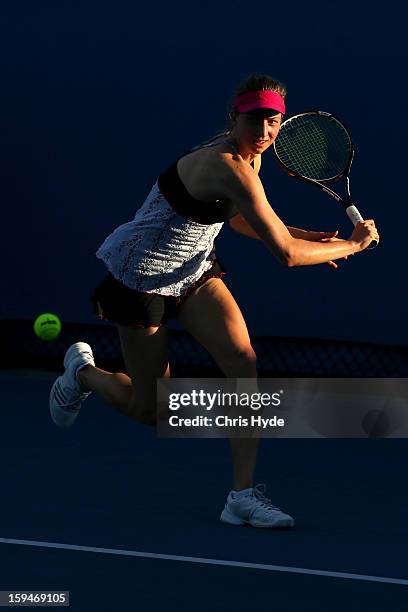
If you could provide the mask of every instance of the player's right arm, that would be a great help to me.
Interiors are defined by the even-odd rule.
[[[361,222],[355,230],[349,240],[338,240],[331,242],[315,242],[294,238],[290,233],[286,226],[273,209],[267,199],[262,183],[249,164],[242,160],[237,160],[233,158],[224,158],[222,163],[223,167],[221,174],[221,188],[224,196],[234,203],[240,213],[277,259],[284,265],[290,267],[304,265],[310,265],[323,263],[357,253],[367,247],[376,233],[375,227],[372,220]]]

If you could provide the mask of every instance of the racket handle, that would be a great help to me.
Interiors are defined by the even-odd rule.
[[[357,223],[364,220],[360,213],[355,205],[351,205],[346,208],[346,212],[349,218],[355,227]],[[375,248],[378,244],[378,240],[373,240],[367,248],[371,249]]]

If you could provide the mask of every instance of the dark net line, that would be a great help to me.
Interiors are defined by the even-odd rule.
[[[291,119],[283,125],[275,142],[275,150],[280,160],[288,169],[305,177],[317,180],[326,180],[337,177],[345,170],[350,156],[351,148],[351,142],[348,134],[338,121],[331,117],[316,115],[305,115]]]
[[[404,347],[311,338],[255,337],[251,341],[258,358],[258,370],[261,377],[344,377],[403,378],[408,377],[408,347]],[[0,359],[0,368],[29,368],[62,371],[64,354],[72,343],[80,341],[88,342],[93,350],[97,366],[110,371],[126,371],[120,352],[120,345],[116,328],[108,323],[95,324],[63,323],[63,331],[57,339],[51,342],[40,341],[34,334],[31,320],[2,320],[0,324],[3,350]],[[216,377],[222,374],[207,351],[184,331],[170,330],[169,355],[172,377]]]

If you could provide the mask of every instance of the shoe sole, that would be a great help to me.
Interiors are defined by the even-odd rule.
[[[259,523],[255,521],[247,521],[238,517],[230,512],[228,509],[224,509],[220,516],[220,520],[222,523],[237,526],[249,525],[253,527],[260,528],[285,529],[293,528],[295,524],[293,520],[285,520],[279,521],[271,525],[272,524]]]

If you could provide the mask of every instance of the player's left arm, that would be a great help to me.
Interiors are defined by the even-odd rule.
[[[322,231],[311,231],[293,227],[287,226],[288,231],[294,238],[306,240],[311,241],[322,241],[322,240],[326,241],[331,238],[336,240],[336,236],[339,231],[332,231],[328,232]]]
[[[328,239],[335,239],[337,232],[321,232],[309,231],[298,228],[287,226],[288,231],[294,238],[312,241],[325,241]],[[239,213],[229,220],[230,227],[239,233],[248,237],[260,240],[260,238],[257,233],[253,230],[241,214]]]

